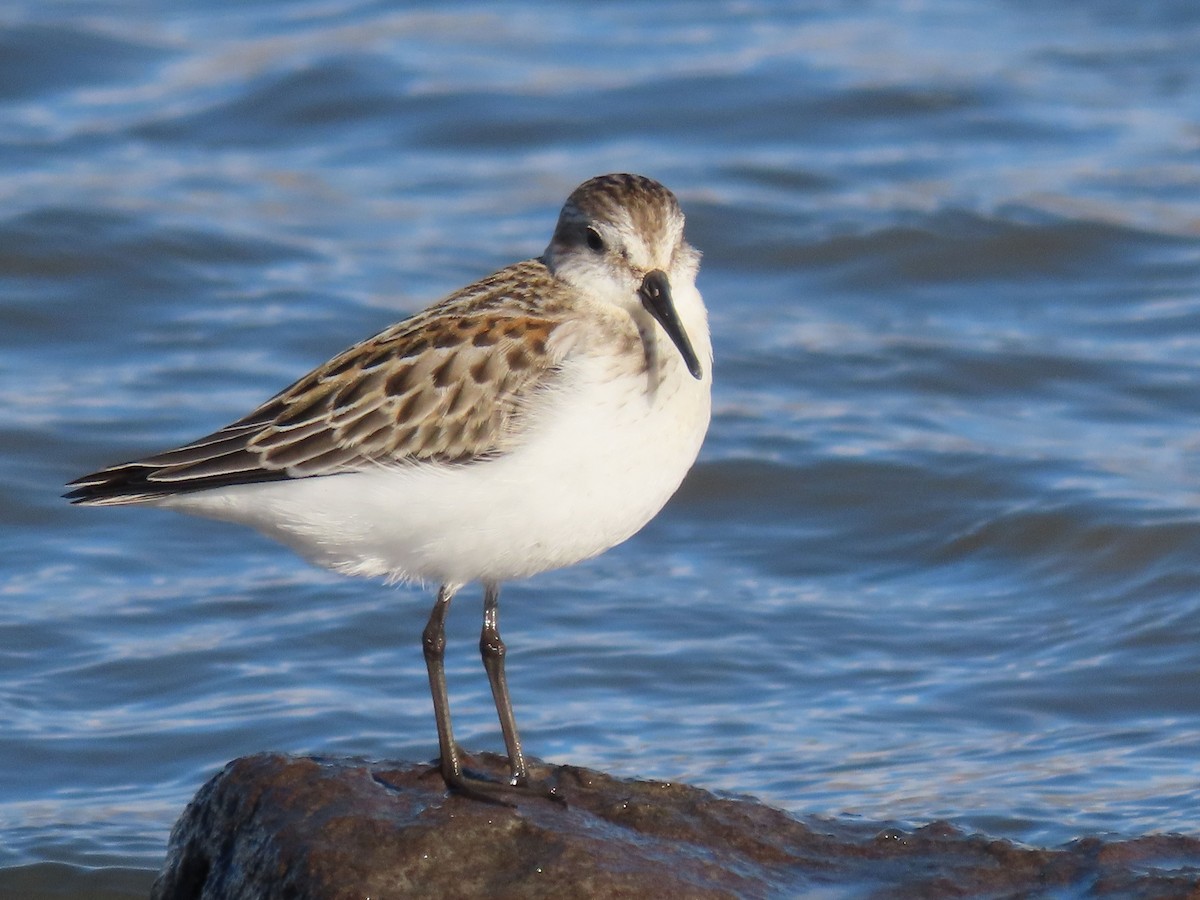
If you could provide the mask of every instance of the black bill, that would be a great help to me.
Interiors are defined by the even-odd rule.
[[[672,299],[669,280],[662,270],[653,270],[646,274],[638,292],[644,307],[663,328],[679,351],[690,373],[698,380],[702,377],[701,365],[675,310]]]

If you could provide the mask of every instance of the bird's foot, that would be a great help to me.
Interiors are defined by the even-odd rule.
[[[511,808],[515,808],[519,799],[526,798],[546,799],[565,806],[567,801],[558,787],[541,781],[532,781],[525,776],[508,781],[496,781],[467,773],[460,767],[447,769],[438,765],[438,769],[448,790],[466,798]]]

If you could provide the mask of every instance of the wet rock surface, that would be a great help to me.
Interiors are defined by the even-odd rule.
[[[911,831],[825,821],[802,822],[753,800],[724,798],[687,785],[625,780],[578,767],[532,764],[533,777],[555,786],[567,803],[524,796],[511,808],[448,795],[436,770],[427,765],[262,754],[233,761],[200,790],[174,828],[166,862],[152,894],[160,900],[216,900],[220,898],[385,898],[406,897],[635,898],[792,897],[812,893],[825,897],[908,898],[1049,896],[1147,898],[1200,897],[1200,840],[1167,834],[1120,842],[1085,839],[1057,849],[1034,849],[961,831],[941,822]],[[499,781],[506,770],[503,758],[484,754],[469,759],[470,769]]]

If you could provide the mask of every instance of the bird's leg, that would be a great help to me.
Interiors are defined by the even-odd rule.
[[[438,735],[441,774],[448,788],[466,797],[507,806],[513,805],[504,795],[511,795],[515,788],[509,784],[492,782],[466,775],[463,770],[459,748],[454,741],[444,667],[445,639],[445,621],[451,601],[458,589],[457,585],[444,584],[439,589],[436,601],[422,636],[423,649],[431,690]]]
[[[516,786],[526,784],[528,774],[509,693],[505,672],[506,647],[499,632],[497,623],[499,586],[491,581],[484,584],[484,616],[479,645],[482,659],[492,692],[510,764],[510,784]]]
[[[496,604],[498,593],[496,586],[490,584],[486,589],[485,624],[481,644],[486,668],[500,715],[512,773],[510,783],[494,782],[467,775],[463,771],[460,753],[453,735],[444,667],[445,640],[445,621],[451,600],[460,586],[445,584],[440,587],[436,601],[423,634],[423,648],[430,685],[438,734],[441,774],[448,788],[466,797],[506,806],[514,805],[510,798],[515,794],[530,793],[526,781],[526,770],[509,698],[503,668],[504,647],[496,630]],[[531,792],[562,803],[563,799],[554,788],[535,790]]]
[[[461,763],[453,735],[444,667],[445,639],[445,619],[457,587],[443,584],[439,589],[436,601],[422,636],[423,650],[430,686],[438,735],[441,773],[448,786],[453,786],[463,778]]]

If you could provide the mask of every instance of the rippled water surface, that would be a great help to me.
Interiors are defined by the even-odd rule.
[[[714,422],[699,462],[673,503],[633,541],[587,564],[507,586],[502,607],[512,686],[529,751],[542,758],[755,795],[795,813],[916,824],[936,819],[1040,845],[1088,834],[1200,833],[1200,13],[1192,2],[621,3],[441,5],[350,2],[138,5],[102,2],[15,3],[0,25],[0,861],[0,883],[72,886],[84,867],[119,867],[89,889],[136,892],[162,860],[168,829],[192,793],[228,759],[258,750],[431,759],[437,750],[419,642],[430,593],[320,573],[251,532],[152,510],[68,508],[61,484],[100,465],[162,449],[225,424],[336,351],[499,265],[541,252],[565,194],[591,174],[632,169],[659,178],[679,194],[698,248],[717,352]],[[451,615],[450,679],[460,740],[474,749],[501,746],[476,648],[478,592],[468,591]]]

